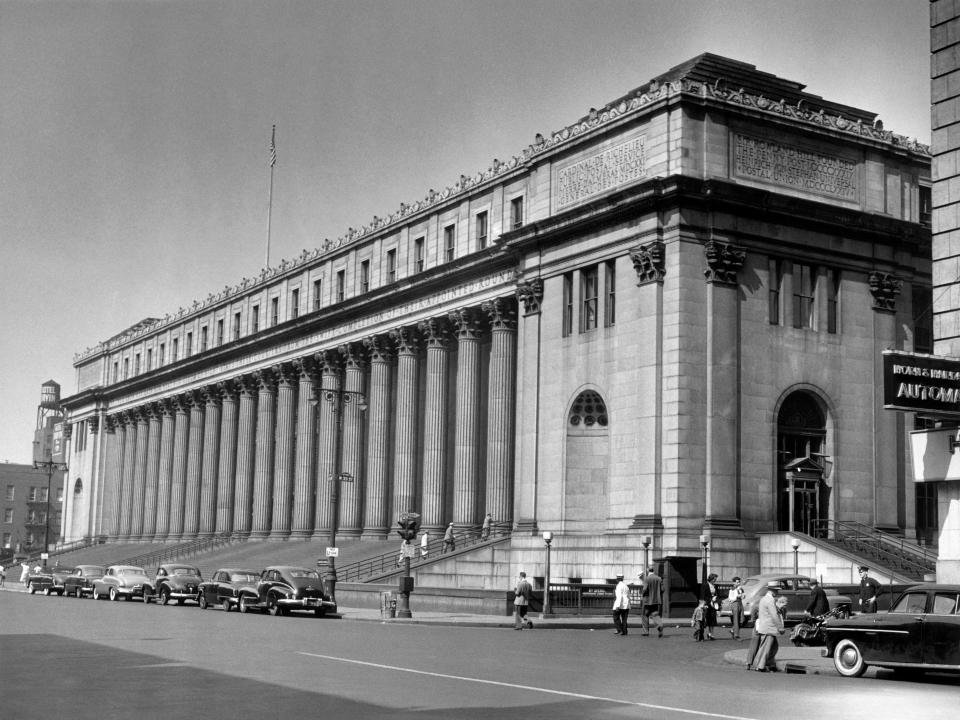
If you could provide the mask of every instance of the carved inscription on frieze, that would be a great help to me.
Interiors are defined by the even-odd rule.
[[[641,136],[581,160],[569,166],[558,169],[555,196],[555,209],[561,209],[574,204],[586,198],[646,176],[645,147],[645,136]]]
[[[760,180],[846,200],[857,200],[857,164],[838,157],[812,152],[775,142],[736,134],[734,149],[734,173],[741,177]]]

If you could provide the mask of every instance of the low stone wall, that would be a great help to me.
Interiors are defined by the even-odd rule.
[[[479,614],[488,615],[507,615],[507,601],[508,589],[496,590],[480,590],[453,588],[416,587],[410,597],[410,612],[438,612]],[[337,602],[339,606],[359,608],[381,608],[381,593],[390,592],[395,598],[399,597],[398,584],[338,583],[336,589]]]

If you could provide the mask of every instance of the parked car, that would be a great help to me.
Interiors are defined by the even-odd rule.
[[[77,598],[81,598],[85,595],[92,595],[93,591],[93,581],[103,576],[105,572],[105,567],[96,565],[79,565],[74,569],[73,573],[64,578],[64,594],[69,595],[73,595]]]
[[[804,618],[806,609],[810,602],[811,596],[810,578],[802,575],[766,574],[747,576],[742,583],[744,594],[743,602],[744,614],[744,625],[751,625],[755,619],[757,607],[760,599],[766,591],[767,583],[775,580],[780,586],[779,595],[788,599],[786,622],[801,622]],[[841,595],[834,589],[824,588],[830,610],[838,609],[839,614],[845,617],[849,615],[852,601],[849,596]],[[729,602],[725,598],[722,603],[721,616],[730,616]]]
[[[108,598],[115,601],[122,597],[128,600],[135,598],[140,598],[146,603],[151,602],[154,594],[152,582],[146,572],[142,567],[127,565],[111,565],[106,568],[104,575],[94,580],[92,595],[93,599]]]
[[[29,575],[27,581],[27,587],[30,594],[40,592],[48,596],[52,594],[63,595],[64,591],[64,579],[74,571],[73,567],[57,566],[56,567],[43,569],[38,573],[34,572]]]
[[[331,612],[336,612],[336,605],[323,590],[319,574],[314,570],[300,567],[284,566],[273,566],[263,570],[254,589],[242,591],[239,602],[240,613],[245,613],[253,610],[266,611],[275,616],[286,615],[293,610],[305,610],[312,611],[319,617]]]
[[[223,568],[215,571],[210,580],[202,582],[199,587],[198,600],[201,609],[205,609],[209,606],[218,605],[228,612],[234,606],[238,606],[241,595],[244,591],[252,595],[256,595],[260,574],[257,570],[230,568]]]
[[[838,672],[845,677],[860,677],[870,665],[887,668],[903,674],[931,671],[960,672],[960,585],[950,585],[925,583],[910,587],[901,594],[886,613],[862,614],[843,620],[830,620],[823,627],[827,646],[822,651],[824,657],[831,657]]]
[[[186,600],[197,601],[200,585],[203,580],[199,569],[195,566],[179,563],[160,564],[157,570],[154,586],[158,601],[162,605],[166,605],[172,600],[176,600],[178,605],[183,605]]]

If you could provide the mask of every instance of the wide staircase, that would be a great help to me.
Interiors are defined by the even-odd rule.
[[[936,553],[907,540],[902,536],[886,533],[861,523],[829,520],[818,521],[814,529],[814,537],[862,558],[864,563],[872,567],[882,568],[920,582],[936,573]]]

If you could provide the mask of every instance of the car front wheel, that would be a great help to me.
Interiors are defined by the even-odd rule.
[[[200,593],[198,596],[198,604],[201,610],[206,610],[208,606],[207,600],[204,594]]]
[[[112,587],[109,590],[109,599],[112,601],[117,601],[119,598],[116,588]]]
[[[865,661],[859,648],[855,642],[849,639],[843,639],[836,646],[833,654],[835,667],[839,674],[846,677],[859,677],[863,675],[867,668]]]
[[[160,591],[159,598],[159,604],[165,606],[169,603],[170,599],[170,594],[169,589],[165,588]]]
[[[101,596],[99,592],[95,587],[92,594],[92,599],[94,600],[98,600],[102,597]]]
[[[239,613],[245,614],[249,612],[250,608],[248,604],[248,599],[245,597],[241,597],[239,601]]]
[[[229,599],[225,598],[224,598],[221,603],[222,609],[226,612],[230,612],[231,606]]]
[[[281,615],[281,609],[275,597],[268,600],[268,611],[270,615],[276,617]]]

